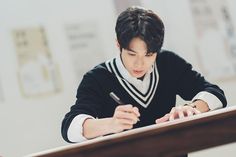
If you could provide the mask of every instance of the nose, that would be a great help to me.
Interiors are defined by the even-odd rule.
[[[142,57],[137,57],[135,61],[135,66],[138,67],[145,65],[144,64],[144,58]]]

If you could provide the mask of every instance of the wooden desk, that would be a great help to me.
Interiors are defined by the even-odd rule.
[[[34,156],[35,157],[146,157],[175,157],[195,151],[225,144],[235,142],[236,140],[236,106],[226,108],[201,114],[170,122],[166,122],[158,125],[153,125],[146,127],[131,130],[120,133],[99,138],[76,144],[69,145],[29,155],[28,157]]]

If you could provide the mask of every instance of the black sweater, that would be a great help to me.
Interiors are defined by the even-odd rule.
[[[116,66],[116,60],[114,59],[109,62],[103,63],[97,66],[85,74],[77,90],[77,99],[75,103],[71,108],[71,109],[65,116],[63,120],[61,129],[63,138],[68,142],[67,132],[73,118],[79,114],[87,114],[97,118],[112,117],[115,109],[118,105],[109,95],[110,92],[114,92],[126,104],[131,104],[134,106],[138,107],[140,114],[140,121],[134,125],[134,128],[141,127],[154,124],[156,119],[161,117],[170,112],[171,108],[175,106],[176,100],[176,95],[178,95],[185,100],[191,100],[198,92],[205,91],[214,94],[222,103],[225,108],[227,103],[223,92],[219,87],[208,82],[197,72],[193,70],[191,64],[187,63],[184,59],[172,52],[164,50],[158,54],[155,67],[151,75],[151,83],[148,92],[144,94],[140,92],[133,86],[123,79]],[[157,71],[159,76],[159,81],[155,79]]]

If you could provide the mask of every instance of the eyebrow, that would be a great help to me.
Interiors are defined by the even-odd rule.
[[[127,48],[127,50],[137,53],[137,52],[129,48]]]
[[[129,48],[126,49],[132,52],[137,53],[137,52]],[[152,53],[150,52],[146,52],[146,54]]]

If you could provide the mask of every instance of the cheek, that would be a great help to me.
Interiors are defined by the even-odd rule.
[[[149,58],[146,60],[146,64],[145,64],[147,68],[152,66],[154,64],[155,60],[155,58]]]
[[[133,60],[131,59],[126,59],[125,62],[126,68],[131,68],[133,64]]]
[[[124,63],[124,64],[128,65],[132,65],[133,60],[134,62],[134,57],[132,57],[128,55],[123,55],[122,59]]]
[[[127,56],[123,56],[122,59],[123,63],[126,68],[129,68],[132,64],[132,59]]]

